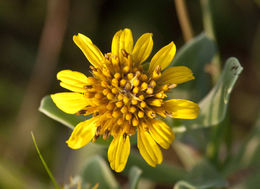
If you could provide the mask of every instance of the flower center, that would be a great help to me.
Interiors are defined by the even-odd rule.
[[[169,90],[172,86],[166,85],[159,85],[156,81],[161,75],[160,67],[158,66],[153,73],[145,74],[142,65],[136,65],[131,56],[122,49],[123,61],[119,61],[119,58],[110,53],[106,54],[102,68],[95,68],[91,66],[93,77],[93,85],[85,86],[88,90],[85,95],[92,98],[96,106],[87,108],[87,111],[92,111],[93,116],[100,116],[99,127],[98,127],[94,141],[101,135],[106,139],[107,139],[111,133],[113,136],[123,132],[124,136],[134,134],[138,125],[142,122],[155,118],[157,113],[158,115],[165,116],[166,112],[162,109],[163,100],[166,96],[165,92]]]

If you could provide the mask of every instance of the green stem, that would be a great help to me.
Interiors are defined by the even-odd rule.
[[[227,113],[224,120],[222,122],[215,126],[210,130],[211,134],[210,140],[207,146],[207,150],[206,152],[207,158],[219,168],[221,169],[221,165],[223,165],[220,161],[219,156],[220,148],[222,143],[225,142],[226,147],[227,151],[227,156],[225,161],[227,161],[229,157],[230,152],[231,136],[231,130],[230,132],[231,127],[229,119],[229,114],[227,111]]]
[[[36,142],[33,132],[31,132],[32,139],[35,147],[42,163],[45,169],[48,174],[48,175],[50,178],[56,189],[60,189],[60,188],[55,179],[53,176],[53,175],[47,165],[41,154]]]
[[[219,148],[221,143],[220,141],[221,135],[220,131],[221,131],[220,127],[222,127],[222,124],[218,124],[217,126],[212,127],[212,129],[210,131],[210,140],[208,144],[207,143],[206,155],[209,160],[215,165],[218,167],[219,165],[218,159],[219,153]]]

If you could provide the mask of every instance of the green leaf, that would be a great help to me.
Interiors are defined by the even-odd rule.
[[[98,182],[99,187],[97,188],[116,189],[120,188],[111,171],[107,164],[102,157],[98,156],[93,156],[92,158],[88,160],[83,171],[82,176],[83,184],[90,184],[91,186],[95,186]]]
[[[206,64],[210,63],[216,52],[216,47],[215,42],[210,39],[203,33],[198,36],[183,46],[177,53],[175,58],[173,59],[172,66],[186,66],[190,68],[193,72],[195,77],[195,80],[190,81],[186,83],[179,85],[176,89],[172,90],[172,95],[194,100],[194,101],[198,101],[206,95],[210,89],[211,85],[211,80],[209,74],[205,72],[205,68]]]
[[[260,113],[259,111],[257,119],[253,128],[250,133],[244,141],[236,154],[234,154],[230,161],[225,167],[224,174],[228,176],[232,174],[237,171],[242,171],[251,170],[250,172],[251,174],[255,172],[256,171],[255,167],[260,167],[260,161],[259,163],[260,155]]]
[[[210,92],[199,104],[200,108],[201,108],[200,113],[197,119],[193,120],[183,120],[183,126],[175,128],[175,132],[182,132],[188,129],[195,129],[205,127],[213,126],[219,123],[224,120],[229,102],[230,95],[237,80],[239,76],[243,69],[239,62],[236,58],[229,58],[226,62],[225,67],[216,85]]]
[[[129,181],[130,189],[137,189],[138,187],[139,180],[142,173],[142,170],[139,168],[135,166],[134,166],[130,169],[129,174]]]
[[[187,174],[185,170],[179,167],[170,164],[164,163],[161,164],[154,167],[149,166],[143,159],[141,156],[132,150],[129,156],[129,158],[124,173],[126,173],[130,170],[132,166],[136,166],[140,168],[143,172],[142,173],[142,177],[145,178],[149,179],[155,182],[170,184],[174,184],[177,181],[181,179],[185,178],[186,174]]]
[[[186,179],[180,181],[176,183],[174,189],[202,189],[215,188],[224,187],[228,184],[227,183],[223,178],[211,164],[205,160],[203,160],[194,167],[186,178]]]
[[[192,147],[191,146],[184,143],[179,140],[175,140],[172,144],[172,146],[174,150],[181,162],[185,168],[185,169],[189,170],[197,164],[202,158],[200,154],[196,153],[197,151]]]

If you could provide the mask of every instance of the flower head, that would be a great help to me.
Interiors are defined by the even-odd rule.
[[[91,141],[94,142],[100,136],[107,140],[111,135],[113,138],[108,150],[108,159],[113,170],[120,172],[124,169],[130,152],[130,141],[129,137],[133,135],[137,132],[137,145],[141,155],[149,165],[154,166],[162,162],[162,154],[158,145],[167,150],[174,139],[174,134],[169,126],[159,118],[168,116],[173,118],[190,119],[196,118],[199,112],[199,108],[197,104],[188,100],[178,99],[164,100],[167,96],[167,92],[181,83],[194,79],[192,72],[189,68],[182,66],[171,67],[166,69],[174,57],[176,49],[175,44],[172,42],[161,49],[154,55],[150,62],[148,70],[144,69],[142,64],[146,61],[152,50],[153,42],[151,33],[145,33],[139,38],[134,46],[132,34],[130,29],[125,29],[117,32],[114,36],[112,42],[111,52],[104,55],[101,52],[92,42],[89,38],[81,34],[75,35],[73,40],[82,51],[91,64],[91,69],[92,77],[88,77],[79,72],[68,70],[61,71],[57,74],[57,78],[61,81],[60,85],[73,92],[64,92],[51,95],[54,102],[61,110],[69,114],[87,115],[92,114],[92,118],[78,124],[73,131],[67,143],[70,148],[77,149],[82,147]]]

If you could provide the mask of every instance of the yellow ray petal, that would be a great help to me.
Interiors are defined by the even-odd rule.
[[[112,54],[118,56],[119,56],[120,41],[120,37],[122,33],[122,30],[118,30],[120,31],[116,32],[112,40],[111,49]]]
[[[163,70],[169,65],[172,60],[174,56],[176,51],[176,47],[174,43],[172,42],[166,46],[160,49],[153,57],[150,64],[149,69],[149,73],[152,73],[154,69],[155,69],[157,65],[159,65],[161,66],[161,70]]]
[[[163,157],[160,149],[154,140],[148,132],[146,131],[140,126],[139,128],[138,126],[138,133],[137,145],[140,153],[146,162],[150,165],[154,167],[157,165],[155,164],[160,164],[162,161]]]
[[[165,84],[165,83],[170,84],[178,84],[186,82],[190,80],[193,80],[194,78],[192,71],[187,67],[185,66],[177,66],[175,67],[171,67],[165,70],[162,74],[160,79],[159,80],[160,83]]]
[[[128,134],[125,138],[124,138],[123,134],[120,134],[115,137],[114,138],[109,147],[108,152],[108,159],[110,163],[111,168],[117,172],[121,172],[125,167],[130,151],[130,142]]]
[[[174,139],[174,135],[170,127],[164,122],[160,120],[152,120],[151,123],[150,127],[149,125],[149,130],[153,138],[159,145],[165,149],[167,149],[169,148],[171,144]]]
[[[62,92],[64,93],[60,93],[52,94],[51,97],[53,101],[59,109],[60,109],[66,113],[70,114],[74,114],[86,107],[86,106],[90,104],[90,102],[88,98],[87,98],[83,95],[78,93],[68,92]]]
[[[138,39],[134,47],[133,52],[133,60],[136,66],[137,66],[145,61],[149,56],[151,52],[153,47],[153,43],[152,34],[150,33],[145,33]]]
[[[102,62],[104,59],[104,57],[102,53],[92,42],[89,38],[84,35],[79,33],[78,35],[74,35],[73,38],[73,40],[76,44],[82,51],[91,64],[95,67],[100,67],[102,66]]]
[[[117,146],[118,140],[117,141],[115,137],[110,144],[108,150],[108,160],[110,163],[111,168],[114,169],[111,167],[114,167],[115,157],[115,150]]]
[[[152,159],[148,153],[142,141],[140,132],[141,132],[138,128],[137,137],[137,146],[139,150],[140,153],[144,159],[150,166],[155,167],[156,165],[156,160]]]
[[[74,149],[78,149],[88,144],[95,135],[96,131],[98,124],[97,126],[98,117],[94,117],[90,119],[80,123],[75,127],[70,137],[66,142],[70,148]]]
[[[114,36],[112,42],[111,50],[112,54],[118,56],[120,61],[120,62],[124,62],[122,51],[123,48],[127,53],[131,54],[132,53],[133,45],[133,38],[132,33],[130,29],[126,28],[126,29],[118,31]]]
[[[164,102],[164,106],[165,110],[169,113],[171,117],[175,118],[184,119],[193,119],[197,118],[200,109],[198,105],[198,104],[195,103],[191,101],[182,99],[172,99]]]
[[[89,84],[88,79],[85,75],[79,72],[68,70],[63,70],[57,73],[57,79],[61,81],[60,85],[65,88],[72,91],[76,92],[80,92],[81,93],[86,92],[86,88],[83,87]]]

